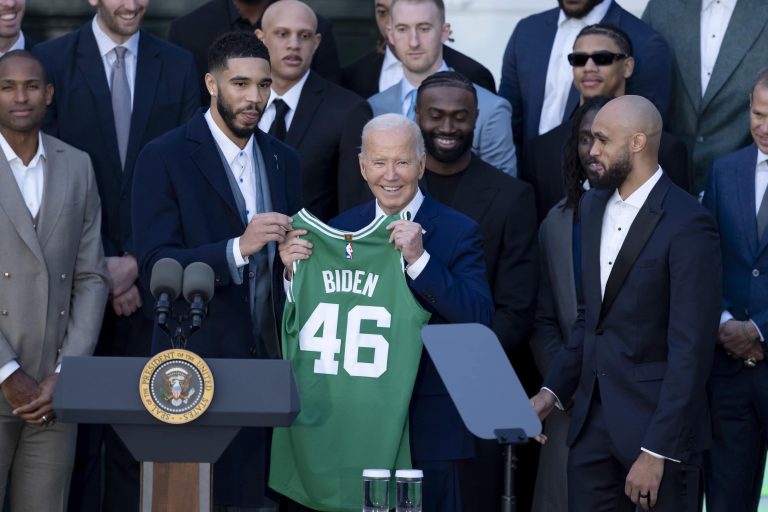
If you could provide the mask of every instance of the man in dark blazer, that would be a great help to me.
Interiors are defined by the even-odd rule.
[[[140,155],[136,173],[133,214],[136,248],[142,282],[149,283],[153,265],[161,258],[173,258],[185,266],[198,260],[211,266],[215,274],[215,293],[208,307],[209,313],[200,330],[191,337],[186,347],[205,358],[277,358],[280,354],[277,332],[282,303],[280,262],[275,260],[275,244],[290,227],[290,214],[302,208],[298,156],[295,151],[256,128],[269,95],[270,70],[268,49],[250,32],[231,32],[220,37],[211,47],[206,85],[211,94],[210,111],[198,111],[189,122],[148,144]],[[243,428],[214,467],[213,501],[216,506],[264,507],[266,429]],[[171,347],[168,338],[157,328],[153,337],[153,353]]]
[[[553,49],[559,28],[572,19],[582,18],[588,21],[590,11],[607,7],[603,17],[586,23],[611,23],[618,26],[628,34],[634,47],[635,70],[627,85],[627,92],[651,99],[665,118],[670,102],[670,85],[672,78],[672,56],[668,45],[662,37],[640,20],[625,10],[614,0],[581,0],[567,3],[563,0],[558,0],[560,7],[531,16],[520,21],[516,26],[506,48],[502,64],[502,76],[498,94],[510,101],[513,111],[513,130],[515,143],[520,150],[526,141],[541,133],[539,129],[545,93],[550,55],[554,50],[563,51],[563,59],[570,49]],[[562,120],[567,120],[578,105],[579,92],[570,85]]]
[[[625,94],[628,81],[634,74],[635,62],[632,42],[626,32],[614,25],[601,23],[583,28],[578,35],[573,48],[573,55],[607,52],[629,56],[598,67],[590,57],[583,65],[572,65],[573,85],[579,94],[579,105],[583,105],[587,99],[601,96],[617,97]],[[520,177],[534,187],[537,209],[540,222],[548,212],[565,194],[563,183],[563,151],[565,141],[572,129],[572,121],[568,120],[546,133],[530,139],[524,146]],[[665,131],[662,134],[659,155],[659,163],[675,184],[685,190],[689,189],[687,148],[679,139]]]
[[[568,475],[569,511],[576,512],[651,510],[680,512],[698,510],[698,489],[702,452],[709,447],[711,434],[705,386],[714,353],[721,295],[719,238],[713,219],[696,200],[671,182],[658,166],[658,149],[662,122],[660,114],[646,98],[628,95],[612,100],[598,112],[591,128],[595,138],[590,152],[596,190],[586,193],[581,201],[582,241],[581,262],[582,303],[567,343],[553,361],[541,391],[530,401],[543,418],[559,403],[562,407],[573,395],[574,405],[567,441],[569,445]]]
[[[401,220],[391,224],[393,244],[402,252],[409,286],[417,300],[432,314],[430,323],[455,323],[476,322],[491,326],[494,308],[487,280],[480,230],[475,222],[419,191],[418,182],[424,172],[426,158],[423,139],[417,125],[400,114],[385,114],[370,121],[364,128],[360,158],[361,171],[376,199],[345,212],[331,221],[330,225],[339,229],[355,231],[367,225],[380,215],[407,212],[414,221]],[[414,467],[424,470],[423,500],[425,512],[450,512],[462,510],[458,461],[474,457],[474,439],[466,429],[426,350],[422,355],[410,405],[410,444]],[[283,262],[288,269],[295,259],[305,259],[311,255],[310,243],[300,238],[303,230],[295,230],[279,248]]]
[[[493,328],[520,378],[538,389],[541,380],[533,368],[533,361],[527,342],[533,319],[537,279],[535,206],[531,187],[491,166],[472,154],[471,145],[477,112],[476,90],[467,78],[456,72],[439,72],[426,79],[418,89],[416,116],[426,147],[426,170],[421,183],[423,188],[438,201],[468,216],[480,226],[488,280],[495,306]],[[465,510],[490,510],[495,508],[502,493],[503,463],[497,441],[476,440],[477,456],[471,461],[462,464],[462,497]],[[524,449],[519,451],[518,506],[523,510],[529,510],[535,472],[535,460]]]
[[[169,29],[168,40],[190,51],[193,55],[201,87],[200,103],[203,107],[207,107],[210,98],[204,86],[204,76],[208,69],[207,54],[210,44],[220,35],[226,32],[240,30],[252,32],[261,27],[261,18],[264,12],[275,0],[211,0],[191,12],[172,21]],[[318,33],[322,35],[322,41],[312,60],[311,68],[324,78],[335,83],[341,83],[341,70],[337,48],[331,22],[326,18],[318,15]]]
[[[748,98],[755,77],[768,63],[768,10],[762,0],[746,0],[714,2],[703,0],[649,0],[642,19],[668,41],[675,56],[668,129],[686,143],[692,165],[692,190],[698,194],[707,185],[707,176],[715,159],[750,144],[751,140],[748,128]],[[711,16],[716,26],[729,15],[730,19],[722,34],[701,33],[701,25],[705,16]],[[711,47],[705,56],[701,53],[703,39],[723,41],[716,52]],[[691,20],[687,29],[681,29],[680,20]],[[713,67],[705,66],[705,61],[710,61]],[[703,82],[705,77],[709,78],[708,83]]]
[[[363,125],[372,117],[371,108],[366,101],[353,93],[324,79],[310,68],[311,57],[321,43],[321,35],[316,33],[317,19],[311,8],[302,2],[294,0],[284,0],[271,5],[262,16],[262,27],[255,32],[269,49],[272,68],[272,93],[259,123],[259,127],[296,149],[301,156],[304,206],[317,217],[326,222],[339,213],[370,199],[370,193],[359,173],[358,155]],[[278,111],[277,105],[286,110]]]
[[[151,303],[148,292],[139,283],[130,215],[131,193],[136,157],[147,142],[186,121],[197,106],[199,94],[192,58],[189,53],[139,28],[148,2],[136,2],[132,10],[111,7],[104,3],[93,1],[97,13],[94,19],[77,30],[54,40],[36,45],[33,51],[41,60],[56,91],[43,127],[45,131],[88,153],[92,160],[102,204],[102,238],[111,280],[111,296],[96,354],[114,356],[149,356],[152,322],[141,310],[142,303]],[[139,498],[138,466],[109,426],[81,427],[73,488],[70,497],[72,509],[92,510],[98,507],[100,452],[102,431],[106,442],[106,505],[112,510],[136,510]],[[136,14],[127,20],[126,12]]]
[[[342,85],[358,94],[364,98],[368,98],[384,90],[398,82],[402,77],[402,66],[392,47],[387,41],[387,27],[390,21],[391,0],[375,0],[375,16],[381,39],[376,48],[342,69]],[[473,82],[496,94],[496,85],[492,74],[486,67],[469,57],[448,46],[443,45],[443,57],[448,67],[463,74]],[[382,85],[382,73],[387,74]]]
[[[764,414],[768,401],[765,391],[768,380],[768,365],[765,360],[765,337],[768,333],[768,287],[763,276],[768,270],[768,239],[764,230],[768,219],[768,197],[765,193],[768,174],[768,69],[759,74],[750,98],[750,126],[754,143],[715,161],[702,204],[713,214],[720,228],[723,265],[723,299],[720,330],[710,382],[715,419],[720,429],[705,459],[704,472],[707,510],[715,512],[735,512],[756,510],[753,482],[756,476],[762,481],[761,469],[768,437],[768,422]]]

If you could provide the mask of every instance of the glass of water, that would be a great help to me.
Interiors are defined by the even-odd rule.
[[[422,512],[422,489],[423,471],[414,469],[403,469],[395,471],[397,496],[396,512]]]
[[[390,470],[386,469],[364,469],[362,474],[363,478],[363,503],[362,512],[389,512],[389,486],[391,474]]]

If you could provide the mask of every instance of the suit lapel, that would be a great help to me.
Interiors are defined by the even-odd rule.
[[[235,216],[242,221],[242,217],[238,207],[226,174],[229,170],[224,168],[221,157],[203,115],[202,110],[199,110],[197,115],[191,120],[187,128],[187,137],[199,145],[190,152],[190,157],[213,188],[225,202]]]
[[[741,218],[739,225],[743,227],[744,232],[743,235],[748,242],[752,255],[757,255],[759,246],[763,246],[757,235],[757,227],[755,195],[755,164],[757,160],[757,151],[756,146],[754,152],[748,152],[752,157],[750,163],[746,159],[737,166],[734,170],[734,182],[731,186],[736,186],[735,198],[738,202],[739,214]]]
[[[286,212],[288,205],[288,201],[285,192],[290,184],[286,184],[286,178],[285,174],[281,169],[281,164],[286,165],[281,160],[275,147],[272,140],[265,135],[261,130],[256,130],[255,135],[256,141],[260,148],[265,163],[267,176],[269,182],[270,196],[273,211],[282,212],[292,215],[297,212]]]
[[[68,195],[69,177],[68,160],[63,156],[64,150],[59,148],[54,148],[47,136],[43,135],[43,142],[46,152],[47,163],[44,167],[44,189],[39,214],[37,234],[41,246],[44,247],[51,235],[63,209],[65,199]]]
[[[600,246],[604,211],[611,192],[606,190],[598,190],[594,192],[588,208],[581,212],[582,218],[582,284],[585,303],[598,304],[602,303],[600,277]],[[586,205],[583,200],[582,204]]]
[[[702,98],[701,86],[700,19],[701,0],[693,1],[668,0],[671,5],[670,21],[683,19],[692,20],[685,29],[676,31],[676,37],[682,50],[676,62],[686,91],[697,112],[701,104]]]
[[[299,101],[286,137],[286,143],[294,148],[298,147],[312,122],[316,111],[321,103],[324,86],[312,70],[311,70],[301,92]]]
[[[132,182],[133,164],[142,147],[144,134],[149,120],[162,67],[162,62],[158,54],[158,48],[148,34],[142,31],[140,35],[138,51],[130,131],[125,170],[122,177],[122,187],[129,186]]]
[[[575,301],[576,295],[575,280],[573,262],[573,210],[569,208],[563,210],[559,206],[565,202],[561,201],[555,209],[550,214],[555,216],[551,224],[547,239],[550,250],[550,258],[556,263],[549,268],[554,272],[555,276],[552,282],[558,302],[565,303],[569,308],[562,308],[567,311],[576,311],[576,305]]]
[[[538,84],[539,86],[531,88],[529,92],[531,95],[529,102],[531,109],[532,130],[534,135],[538,133],[538,126],[540,121],[541,109],[543,105],[547,71],[549,59],[557,32],[557,22],[559,14],[559,9],[551,9],[551,15],[547,15],[544,20],[544,25],[539,37],[542,44],[536,44],[525,48],[525,52],[530,54],[529,61],[536,64],[524,71],[531,74],[530,84]]]
[[[670,185],[669,179],[664,174],[651,192],[635,218],[623,243],[615,261],[606,284],[598,325],[602,322],[612,305],[622,287],[627,276],[631,270],[635,261],[655,229],[663,214],[661,204]]]
[[[435,201],[430,195],[425,195],[423,202],[416,215],[413,220],[421,225],[425,233],[423,234],[422,241],[424,247],[428,246],[429,241],[434,234],[436,227],[436,223],[437,211],[435,205]]]
[[[99,52],[90,22],[80,28],[77,50],[77,65],[95,101],[95,114],[100,120],[102,135],[107,145],[106,152],[114,159],[110,168],[119,171],[121,165],[117,143],[111,96],[103,64],[103,60]]]
[[[21,192],[4,155],[0,151],[0,207],[5,213],[19,235],[42,265],[45,266],[45,261],[41,246],[29,211],[25,203]],[[47,184],[43,187],[48,188]]]
[[[768,12],[762,1],[750,0],[738,0],[732,15],[715,64],[714,69],[701,105],[702,110],[708,105],[730,77],[752,47],[768,21]]]

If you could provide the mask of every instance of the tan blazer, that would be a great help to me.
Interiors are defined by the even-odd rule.
[[[101,240],[101,207],[91,162],[87,154],[43,133],[42,138],[47,160],[45,167],[43,194],[38,219],[37,230],[7,161],[0,151],[0,272],[0,367],[13,359],[17,360],[25,372],[39,381],[52,374],[63,356],[91,355],[97,340],[108,293],[108,280]]]

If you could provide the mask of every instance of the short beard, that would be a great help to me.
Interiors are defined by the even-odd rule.
[[[242,111],[249,110],[251,108],[246,108],[236,112],[223,98],[220,93],[217,97],[216,103],[218,112],[224,122],[231,132],[237,137],[243,139],[249,138],[253,134],[255,127],[251,128],[245,127],[240,127],[236,125],[236,114]],[[257,107],[253,107],[261,117],[262,113]]]
[[[563,0],[558,0],[558,3],[561,9],[568,17],[577,19],[581,19],[592,11],[596,5],[600,4],[604,0],[590,0],[582,9],[578,10],[571,10],[570,12],[563,7]]]
[[[617,188],[623,184],[632,170],[632,164],[629,157],[629,153],[627,151],[621,159],[616,162],[601,175],[597,176],[590,176],[590,184],[596,188],[606,190],[612,190]]]
[[[473,131],[467,134],[454,149],[448,151],[440,150],[434,142],[434,136],[428,133],[422,132],[427,153],[436,160],[440,162],[449,164],[455,162],[461,158],[466,152],[471,150],[474,133]]]

